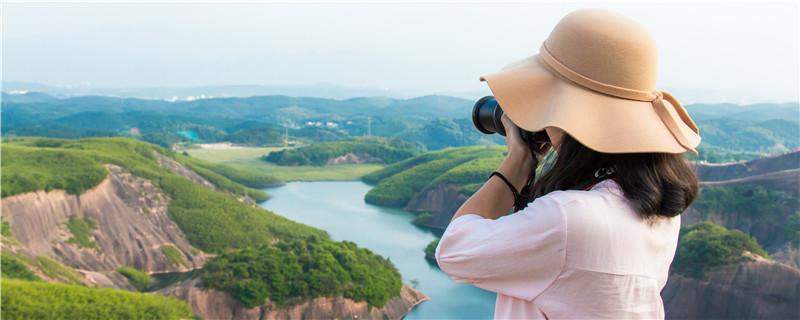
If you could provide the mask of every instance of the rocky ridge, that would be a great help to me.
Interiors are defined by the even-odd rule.
[[[4,198],[1,203],[4,221],[8,223],[22,252],[32,257],[47,256],[65,265],[82,271],[86,277],[87,283],[97,283],[104,286],[125,287],[128,283],[115,272],[119,267],[130,266],[149,273],[184,271],[202,266],[207,256],[190,245],[181,230],[167,215],[168,198],[150,181],[134,176],[118,166],[107,165],[108,177],[96,187],[80,195],[71,195],[61,190],[48,192],[40,191],[22,194]],[[86,248],[69,241],[72,235],[66,226],[70,219],[89,219],[95,222],[97,228],[91,231],[90,239],[96,244],[96,248]],[[171,263],[162,250],[162,246],[171,246],[177,249],[186,261],[187,265]]]
[[[406,285],[402,287],[400,295],[389,300],[383,308],[369,308],[366,302],[357,302],[341,297],[331,297],[317,298],[297,304],[279,308],[270,303],[248,309],[242,306],[227,293],[217,290],[201,288],[200,280],[196,278],[159,290],[159,294],[172,295],[188,302],[194,313],[206,319],[320,319],[324,318],[335,319],[400,319],[418,304],[429,299],[424,294]]]

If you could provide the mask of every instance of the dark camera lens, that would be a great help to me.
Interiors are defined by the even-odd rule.
[[[472,118],[475,127],[481,132],[487,134],[497,133],[505,137],[505,129],[501,121],[503,114],[504,114],[497,101],[493,96],[487,96],[478,100],[473,107]]]
[[[496,99],[492,96],[487,96],[478,100],[473,107],[472,118],[474,126],[481,132],[485,134],[490,134],[497,133],[505,137],[506,132],[501,120],[504,113]],[[549,138],[544,130],[537,132],[530,132],[520,129],[520,134],[523,140],[531,142],[549,142]]]

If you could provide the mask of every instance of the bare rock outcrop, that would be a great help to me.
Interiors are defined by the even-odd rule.
[[[338,157],[331,158],[327,160],[326,165],[354,164],[379,163],[384,163],[383,159],[378,158],[372,156],[368,154],[360,154],[348,153]]]
[[[210,189],[216,191],[218,191],[217,187],[212,183],[205,178],[174,160],[161,154],[157,152],[153,152],[157,160],[159,165],[168,169],[181,176],[185,177],[191,181]]]
[[[194,313],[206,319],[400,319],[418,304],[428,299],[424,294],[406,285],[402,287],[400,295],[389,300],[383,308],[369,308],[366,302],[357,302],[341,297],[316,298],[306,302],[283,308],[276,308],[270,303],[249,309],[243,307],[228,294],[217,290],[200,288],[200,279],[195,278],[160,290],[157,293],[174,296],[188,302]]]
[[[47,256],[82,272],[89,282],[94,282],[102,286],[120,287],[125,285],[124,279],[114,274],[116,269],[122,266],[131,266],[149,273],[183,271],[200,267],[205,263],[206,255],[192,248],[179,228],[167,215],[168,199],[151,181],[134,176],[118,166],[107,165],[109,172],[107,178],[94,188],[79,195],[70,195],[62,190],[32,192],[4,198],[1,202],[3,218],[9,225],[17,241],[32,256]],[[96,228],[90,231],[89,238],[96,244],[96,248],[86,248],[67,241],[74,236],[67,227],[70,218],[81,219],[87,218],[94,221]],[[178,250],[185,260],[187,266],[171,263],[161,249],[167,244]]]
[[[403,210],[418,212],[427,212],[432,214],[431,218],[421,224],[427,227],[444,230],[450,221],[452,216],[468,197],[468,196],[462,193],[462,186],[451,184],[440,184],[420,194],[412,199]]]
[[[722,266],[707,272],[702,279],[690,278],[672,273],[662,293],[667,319],[800,319],[800,270],[775,262],[755,257],[749,257],[738,263]]]

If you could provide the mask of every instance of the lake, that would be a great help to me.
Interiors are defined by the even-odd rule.
[[[405,319],[436,319],[493,318],[495,294],[467,284],[455,283],[436,267],[425,261],[423,249],[436,238],[433,233],[411,224],[414,214],[406,211],[369,205],[364,202],[364,196],[371,187],[363,182],[291,182],[282,187],[267,189],[272,198],[261,204],[262,207],[293,220],[327,231],[335,241],[348,240],[390,259],[399,270],[405,283],[410,285],[414,279],[418,283],[417,288],[431,299],[419,305],[407,315]]]

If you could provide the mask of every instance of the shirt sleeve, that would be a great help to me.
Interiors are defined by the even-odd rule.
[[[536,200],[522,211],[493,220],[473,214],[463,215],[452,221],[445,231],[436,250],[435,257],[441,269],[456,281],[471,283],[481,288],[517,298],[531,301],[548,288],[561,272],[565,263],[566,253],[566,231],[563,211],[558,201],[546,196]]]

